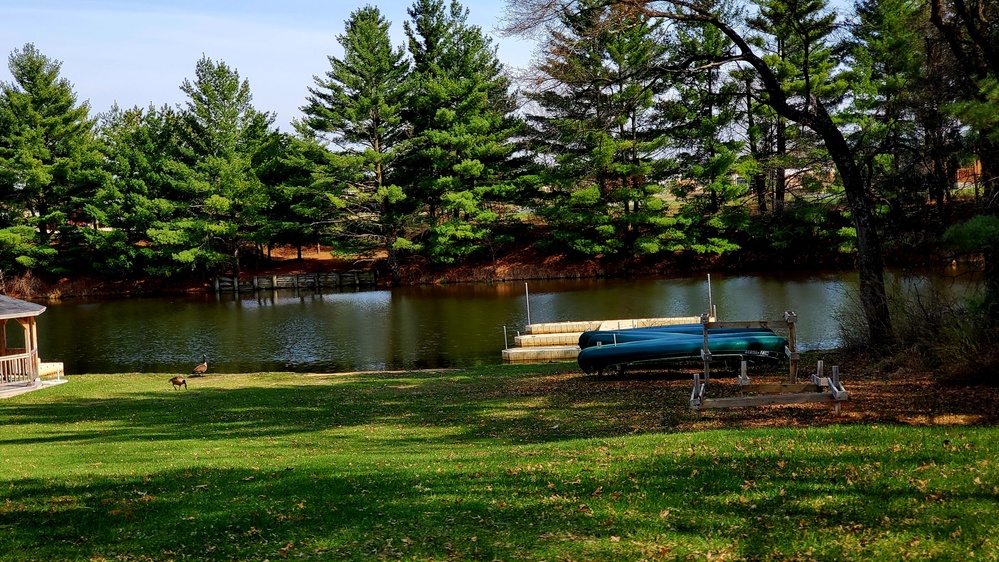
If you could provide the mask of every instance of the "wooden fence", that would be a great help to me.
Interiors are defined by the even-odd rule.
[[[239,279],[238,283],[233,277],[216,277],[213,285],[215,293],[230,292],[253,292],[263,290],[294,289],[307,289],[316,290],[324,288],[363,287],[375,286],[377,280],[376,272],[372,271],[351,270],[346,272],[338,273],[333,272],[255,276],[248,279]]]

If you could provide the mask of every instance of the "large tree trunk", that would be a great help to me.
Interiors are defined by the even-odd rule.
[[[750,181],[752,189],[756,196],[758,209],[758,213],[763,216],[767,211],[767,197],[768,193],[767,184],[767,179],[765,173],[757,173],[752,176]]]
[[[858,269],[860,280],[860,298],[870,341],[874,346],[891,341],[893,337],[884,278],[884,266],[880,236],[876,228],[872,202],[868,194],[861,174],[849,145],[828,114],[820,106],[815,113],[817,119],[809,126],[822,137],[839,171],[857,235]]]
[[[930,201],[933,205],[932,218],[934,225],[933,229],[938,235],[943,229],[947,219],[946,204],[946,196],[950,188],[952,175],[951,170],[950,159],[945,156],[943,148],[935,135],[928,143],[931,148],[930,156],[931,166],[930,182],[928,193]]]
[[[774,195],[773,206],[773,211],[775,215],[779,215],[783,214],[785,207],[787,180],[787,170],[781,166],[773,170]]]
[[[781,83],[768,64],[756,54],[744,37],[709,10],[683,0],[674,0],[674,4],[683,6],[697,14],[697,18],[716,27],[732,40],[741,53],[741,58],[755,69],[768,96],[767,102],[781,117],[809,128],[822,139],[840,174],[846,197],[857,233],[858,267],[860,278],[860,299],[871,345],[880,345],[893,339],[892,329],[884,280],[884,266],[880,239],[875,222],[872,203],[869,197],[852,148],[821,101],[814,97],[807,98],[804,107],[792,105],[782,87]]]

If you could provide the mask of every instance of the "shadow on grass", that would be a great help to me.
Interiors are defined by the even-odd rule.
[[[675,558],[784,559],[797,552],[810,559],[895,559],[900,549],[916,557],[960,558],[999,543],[995,428],[967,428],[970,438],[960,443],[949,428],[860,427],[822,431],[658,433],[658,416],[685,408],[690,380],[650,376],[600,380],[557,365],[496,371],[476,378],[462,372],[318,376],[204,377],[187,391],[153,390],[152,379],[102,378],[63,392],[0,403],[1,445],[24,460],[0,477],[0,559],[262,559],[293,558],[578,559],[601,560]],[[34,466],[61,467],[60,463],[78,463],[50,478]],[[213,458],[212,447],[226,448]]]
[[[291,436],[304,432],[345,431],[375,424],[415,430],[396,437],[417,442],[448,442],[481,439],[499,440],[512,443],[541,442],[599,436],[613,436],[658,429],[658,412],[669,402],[679,405],[683,400],[679,393],[669,392],[668,381],[648,377],[626,383],[596,380],[565,369],[547,366],[547,374],[470,377],[451,373],[417,372],[401,374],[378,373],[308,378],[294,375],[268,380],[266,384],[227,385],[225,377],[191,379],[188,391],[129,390],[127,384],[105,397],[65,395],[53,400],[41,399],[24,403],[0,402],[0,419],[8,430],[0,440],[0,444],[17,445],[98,441],[102,443],[178,439],[247,439]],[[66,429],[43,435],[20,436],[16,426],[37,424]]]
[[[254,559],[324,555],[333,559],[385,558],[528,559],[606,559],[667,558],[727,553],[742,559],[781,558],[811,549],[809,558],[861,559],[873,554],[897,556],[897,546],[919,541],[930,553],[946,544],[946,552],[964,552],[997,539],[992,520],[975,514],[995,508],[996,496],[987,490],[957,486],[921,489],[907,479],[888,476],[893,469],[949,460],[914,443],[904,454],[856,451],[839,454],[819,451],[789,456],[779,450],[795,440],[778,438],[772,445],[729,458],[709,451],[677,454],[649,441],[627,447],[572,452],[578,462],[538,462],[525,455],[484,471],[444,460],[422,467],[387,464],[376,469],[315,462],[280,470],[191,467],[123,478],[93,476],[77,482],[24,478],[5,493],[0,515],[0,542],[6,559]],[[888,470],[865,471],[878,462]]]

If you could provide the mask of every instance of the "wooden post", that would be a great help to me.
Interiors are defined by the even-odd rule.
[[[34,358],[32,368],[32,381],[36,382],[40,380],[40,363],[41,365],[40,355],[38,351],[38,346],[37,323],[35,317],[31,317],[29,321],[31,332],[31,339],[32,343],[31,348],[34,352]]]
[[[218,276],[216,276],[214,280],[214,290],[216,294],[220,294],[220,281]]]

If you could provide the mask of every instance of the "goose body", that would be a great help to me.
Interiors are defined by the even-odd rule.
[[[182,376],[176,376],[171,378],[169,382],[173,385],[174,390],[179,390],[179,386],[183,386],[186,390],[187,386],[186,379]]]
[[[204,374],[208,370],[207,356],[203,354],[203,362],[195,366],[191,374],[194,376],[199,376]]]

